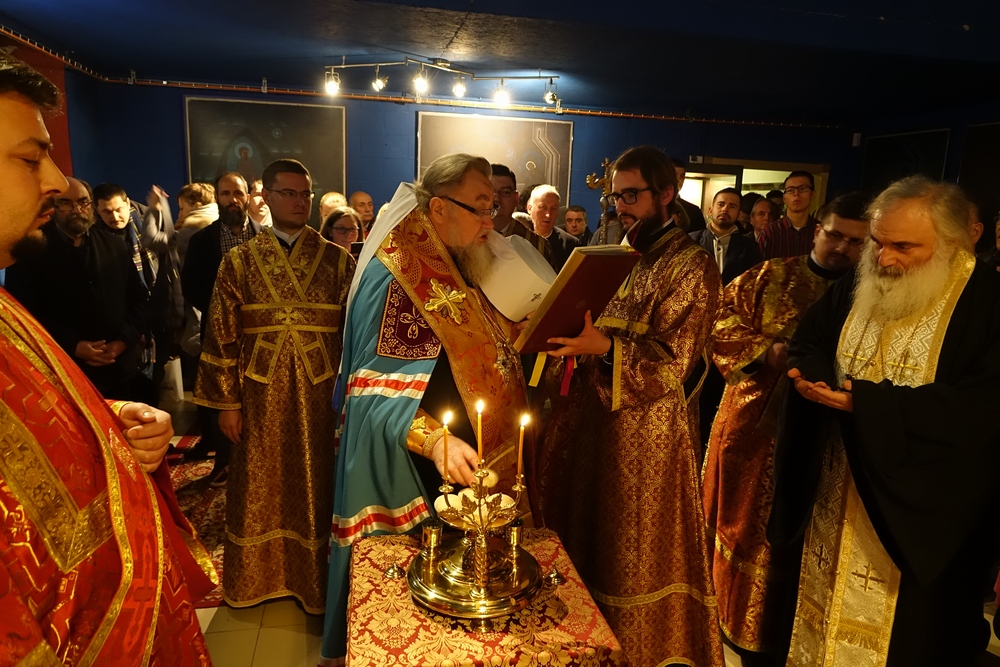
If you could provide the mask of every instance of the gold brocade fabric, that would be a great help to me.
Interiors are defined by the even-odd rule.
[[[496,619],[494,627],[485,632],[474,627],[473,621],[446,617],[416,606],[410,596],[405,579],[386,579],[383,573],[393,563],[405,569],[419,550],[419,539],[411,536],[388,536],[364,538],[355,543],[352,554],[348,624],[348,642],[347,664],[351,667],[371,667],[387,665],[493,667],[530,667],[584,665],[589,667],[625,665],[625,658],[620,646],[585,588],[560,542],[549,530],[527,530],[522,546],[536,558],[543,573],[556,566],[567,582],[555,588],[544,588],[527,608],[511,616]]]
[[[788,385],[783,374],[765,365],[749,376],[742,370],[768,350],[773,343],[788,341],[803,314],[833,282],[810,271],[807,255],[791,258],[770,260],[739,276],[725,288],[723,311],[714,329],[713,359],[728,380],[710,438],[703,479],[704,508],[710,542],[714,543],[713,572],[722,629],[735,645],[752,651],[768,651],[773,640],[767,623],[773,618],[774,604],[793,592],[794,576],[782,570],[786,564],[774,563],[765,533],[773,496],[773,452],[777,407]]]
[[[418,208],[405,217],[385,239],[377,255],[398,281],[391,285],[379,341],[380,352],[399,358],[414,358],[413,353],[427,355],[435,342],[444,347],[470,423],[476,424],[476,402],[481,398],[487,406],[482,421],[483,453],[487,466],[498,474],[502,485],[512,484],[516,475],[519,419],[527,408],[525,381],[519,357],[511,345],[513,324],[497,311],[479,290],[467,284],[425,214]],[[414,340],[426,341],[406,354],[399,350],[398,341],[407,337],[412,328]],[[405,326],[407,334],[396,335],[393,346],[387,342],[386,329],[395,330],[400,324]],[[425,335],[420,326],[429,327]],[[399,316],[392,315],[399,308]]]
[[[672,663],[701,666],[724,664],[701,500],[696,451],[698,440],[697,392],[687,397],[683,388],[706,349],[721,301],[721,280],[713,259],[678,228],[666,232],[642,257],[596,324],[614,343],[613,368],[600,358],[583,357],[567,399],[553,399],[553,415],[539,463],[539,504],[547,527],[556,530],[633,666],[646,667]]]
[[[210,309],[195,393],[196,403],[222,409],[242,410],[242,441],[233,445],[228,479],[223,584],[226,602],[233,606],[248,606],[270,598],[295,595],[309,613],[324,613],[328,546],[332,513],[336,416],[330,404],[342,348],[340,321],[354,269],[354,260],[337,245],[326,242],[313,229],[305,228],[288,256],[269,229],[229,252],[220,268]]]
[[[858,494],[848,463],[843,443],[837,431],[826,454],[813,514],[805,535],[796,614],[788,664],[797,667],[878,667],[886,664],[901,575],[879,539]],[[885,324],[861,317],[852,309],[841,332],[837,353],[837,370],[840,383],[849,377],[876,382],[889,379],[894,385],[915,387],[933,382],[942,345],[953,310],[975,266],[975,258],[960,250],[940,299],[915,315]]]
[[[73,361],[20,305],[0,288],[0,584],[0,665],[117,665],[128,655],[128,664],[185,666],[210,664],[180,560],[185,545],[173,541],[167,502],[138,464],[122,434],[122,424]]]

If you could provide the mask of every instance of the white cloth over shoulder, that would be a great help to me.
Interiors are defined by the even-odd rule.
[[[506,237],[494,231],[489,234],[487,245],[495,257],[492,271],[480,286],[489,301],[508,319],[515,322],[522,321],[527,314],[536,310],[556,277],[556,273],[542,255],[527,240],[516,235]]]

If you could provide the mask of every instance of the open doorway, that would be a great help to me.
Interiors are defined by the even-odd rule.
[[[829,178],[830,166],[825,164],[768,161],[705,156],[703,165],[690,165],[692,170],[702,167],[707,171],[713,170],[717,166],[742,166],[741,194],[755,192],[763,196],[770,190],[783,190],[783,182],[790,172],[797,170],[807,171],[813,174],[815,181],[815,192],[810,213],[813,214],[825,203]]]

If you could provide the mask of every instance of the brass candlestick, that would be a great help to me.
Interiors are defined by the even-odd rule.
[[[542,588],[543,581],[537,561],[520,545],[523,522],[519,518],[523,513],[519,508],[525,488],[523,474],[519,474],[511,490],[513,496],[492,492],[498,477],[480,461],[473,485],[454,495],[454,487],[445,479],[435,504],[439,519],[425,522],[423,530],[423,548],[410,564],[407,577],[409,589],[416,602],[436,612],[459,618],[484,619],[511,614],[525,607]],[[464,532],[447,537],[442,534],[442,522]]]

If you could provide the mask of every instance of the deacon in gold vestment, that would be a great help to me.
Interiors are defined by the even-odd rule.
[[[594,325],[588,312],[580,337],[549,339],[562,346],[550,355],[584,355],[567,399],[554,398],[552,423],[547,428],[540,464],[538,500],[546,524],[558,532],[581,575],[621,643],[631,664],[646,667],[675,663],[700,666],[724,664],[698,478],[698,392],[706,368],[705,353],[721,301],[721,277],[713,259],[669,219],[677,178],[671,162],[658,149],[642,147],[626,151],[613,166],[611,201],[629,232],[629,241],[643,256]]]
[[[191,600],[210,591],[215,572],[174,500],[166,466],[160,465],[172,434],[169,415],[139,403],[106,403],[77,365],[31,315],[5,291],[0,288],[0,665],[194,666],[211,664]],[[0,269],[43,249],[44,237],[38,229],[52,216],[55,198],[68,190],[68,183],[49,155],[50,140],[40,112],[60,107],[59,91],[48,80],[8,54],[0,53],[0,250]]]
[[[772,454],[778,411],[788,386],[784,376],[787,343],[804,313],[835,280],[856,264],[868,230],[863,218],[866,200],[859,193],[839,196],[821,210],[811,255],[769,260],[742,274],[725,288],[724,309],[714,329],[713,359],[727,383],[711,434],[703,478],[703,497],[710,544],[714,541],[713,575],[719,607],[720,625],[737,650],[768,653],[778,645],[775,623],[781,616],[775,612],[794,594],[794,579],[798,554],[793,555],[791,565],[775,562],[765,536],[773,489]]]
[[[330,404],[342,348],[341,317],[355,265],[348,253],[305,226],[311,206],[311,181],[305,168],[294,160],[280,160],[266,167],[263,180],[274,225],[231,251],[221,264],[210,308],[195,393],[196,403],[220,410],[220,430],[234,442],[228,482],[223,580],[225,599],[232,606],[248,606],[276,597],[295,595],[308,613],[322,614],[324,610],[334,474],[336,416]]]
[[[924,667],[971,665],[988,644],[989,630],[982,613],[982,584],[997,553],[995,520],[1000,487],[1000,422],[995,418],[1000,399],[1000,275],[974,259],[968,232],[969,204],[957,187],[912,176],[890,186],[870,204],[871,236],[853,280],[846,278],[829,289],[803,319],[789,346],[789,375],[795,382],[775,452],[775,498],[767,536],[776,547],[804,538],[789,665]]]

